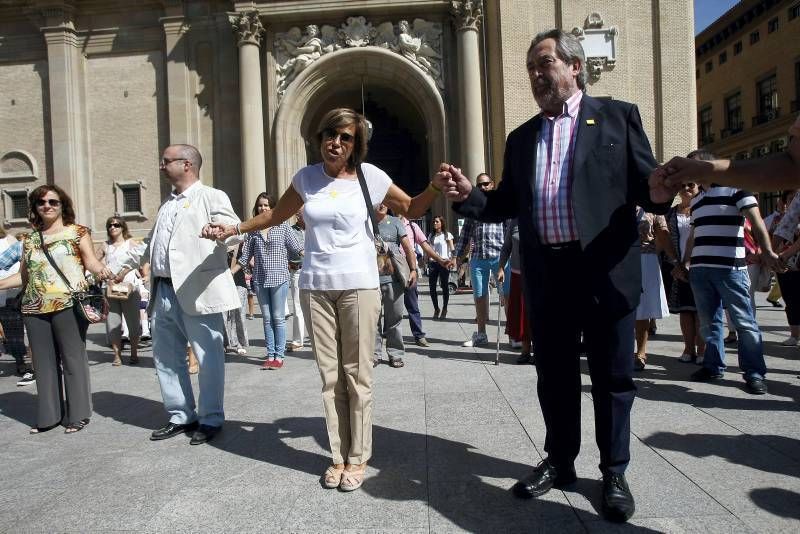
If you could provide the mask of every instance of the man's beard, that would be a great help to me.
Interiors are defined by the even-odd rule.
[[[536,86],[534,92],[534,98],[541,109],[553,109],[562,106],[565,100],[562,96],[561,92],[556,84],[551,81],[546,81],[548,82]]]

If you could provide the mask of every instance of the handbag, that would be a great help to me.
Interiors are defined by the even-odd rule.
[[[374,210],[369,194],[365,178],[360,164],[356,168],[357,174],[372,225],[377,258],[378,268],[379,274],[392,276],[393,280],[407,288],[410,278],[410,269],[405,258],[386,243],[385,243],[380,234]]]
[[[126,300],[130,297],[133,292],[133,285],[130,283],[123,282],[121,283],[109,283],[106,287],[106,293],[105,295],[107,299]]]
[[[106,301],[102,293],[95,289],[88,291],[74,291],[68,280],[52,258],[45,243],[41,231],[38,231],[43,252],[50,264],[65,284],[70,292],[76,314],[85,321],[91,324],[102,322],[106,320],[108,310]]]

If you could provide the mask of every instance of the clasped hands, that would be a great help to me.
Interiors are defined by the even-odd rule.
[[[228,225],[220,223],[209,223],[204,226],[201,231],[200,237],[203,238],[216,241],[225,239],[238,234],[236,225]]]

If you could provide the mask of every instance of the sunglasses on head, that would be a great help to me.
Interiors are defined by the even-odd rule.
[[[334,140],[338,137],[340,140],[340,142],[347,143],[354,141],[354,137],[352,134],[345,132],[340,133],[333,129],[326,129],[324,132],[324,137],[329,140]]]
[[[107,229],[116,228],[120,228],[123,226],[119,223],[114,222],[107,224]]]
[[[35,203],[37,207],[42,207],[46,205],[48,205],[52,207],[57,207],[61,205],[61,201],[57,199],[37,199]]]

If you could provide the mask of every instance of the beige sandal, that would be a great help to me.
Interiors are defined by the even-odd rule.
[[[366,464],[362,464],[354,469],[345,469],[339,486],[339,490],[347,492],[356,490],[362,486],[366,469]],[[352,468],[354,466],[348,466]]]
[[[321,483],[325,488],[332,489],[339,487],[342,480],[342,475],[344,471],[344,467],[338,468],[334,465],[330,465],[326,470],[322,477]]]

